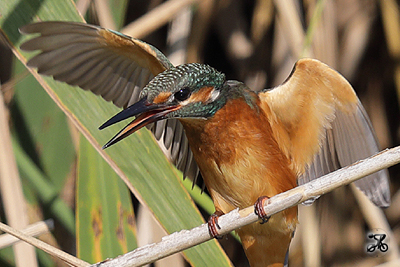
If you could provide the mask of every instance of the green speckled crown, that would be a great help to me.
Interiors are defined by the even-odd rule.
[[[184,87],[190,87],[193,93],[194,92],[205,86],[213,86],[217,88],[221,87],[225,81],[225,76],[224,74],[205,64],[193,63],[189,63],[172,68],[165,71],[156,76],[141,92],[140,98],[147,96],[147,99],[150,103],[161,92],[170,92],[173,94]]]

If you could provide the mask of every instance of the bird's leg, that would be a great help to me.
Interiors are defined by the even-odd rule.
[[[263,224],[267,222],[269,220],[270,216],[267,215],[264,209],[265,200],[266,201],[270,198],[266,196],[262,196],[258,198],[254,205],[254,211],[257,216],[262,220],[261,224]]]
[[[220,239],[222,237],[218,235],[218,231],[217,228],[220,229],[222,229],[221,228],[218,223],[218,218],[225,213],[220,210],[217,210],[209,217],[208,222],[208,228],[210,235],[214,238]]]

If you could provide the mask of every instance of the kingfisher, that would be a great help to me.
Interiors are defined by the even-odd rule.
[[[135,118],[102,148],[109,147],[145,126],[149,126],[165,150],[170,151],[169,158],[187,177],[196,178],[199,171],[215,205],[215,212],[208,221],[211,236],[218,237],[218,216],[237,208],[241,209],[253,205],[261,221],[238,229],[244,250],[251,266],[283,266],[287,264],[287,251],[298,221],[296,207],[292,207],[270,217],[264,212],[263,205],[271,197],[378,152],[378,145],[369,118],[349,82],[337,72],[318,60],[304,58],[296,62],[290,75],[283,84],[274,88],[255,92],[239,81],[227,80],[224,74],[205,64],[192,63],[175,66],[157,49],[151,45],[117,32],[88,24],[72,22],[40,22],[24,26],[19,30],[25,34],[39,34],[21,45],[24,51],[41,51],[28,61],[28,66],[37,68],[38,72],[100,95],[123,110],[99,127],[103,129],[128,118]],[[354,183],[377,206],[386,207],[391,203],[387,171],[380,171]]]

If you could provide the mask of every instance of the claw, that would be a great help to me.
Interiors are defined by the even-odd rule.
[[[254,211],[257,216],[263,221],[259,222],[262,224],[267,223],[270,218],[271,217],[267,215],[264,209],[265,200],[266,201],[270,198],[266,196],[262,196],[258,198],[254,205]]]
[[[208,218],[208,228],[210,235],[214,238],[218,239],[223,238],[218,234],[218,230],[216,229],[221,229],[221,228],[218,223],[218,217],[224,214],[222,211],[218,210]]]

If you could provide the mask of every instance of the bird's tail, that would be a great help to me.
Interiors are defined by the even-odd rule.
[[[288,249],[297,224],[297,207],[293,207],[276,214],[271,217],[268,222],[261,224],[258,222],[248,225],[237,230],[242,242],[243,247],[251,267],[288,267]]]
[[[260,234],[260,228],[271,228],[264,225],[260,225],[259,222],[251,225],[244,227],[237,231],[241,239],[243,247],[251,267],[287,267],[287,261],[288,249],[292,236],[292,232],[268,231],[269,232],[261,231],[264,232]]]

